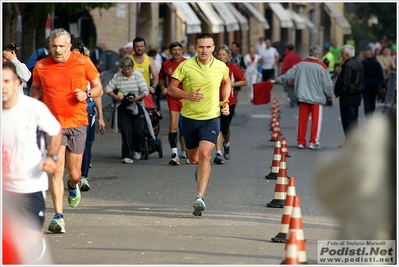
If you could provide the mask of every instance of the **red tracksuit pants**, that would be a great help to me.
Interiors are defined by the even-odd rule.
[[[322,118],[322,107],[321,105],[299,102],[298,122],[297,141],[298,145],[300,144],[306,147],[306,136],[308,121],[311,112],[311,126],[310,137],[309,142],[315,144],[319,144],[319,140],[321,128]]]

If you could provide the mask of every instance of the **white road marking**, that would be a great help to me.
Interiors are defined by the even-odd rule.
[[[251,114],[251,117],[254,118],[263,119],[270,118],[273,116],[270,114]]]

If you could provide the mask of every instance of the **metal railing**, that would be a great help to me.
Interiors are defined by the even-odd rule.
[[[384,106],[380,107],[379,111],[383,113],[396,112],[396,108],[397,82],[397,75],[396,71],[393,71],[389,73],[388,82],[386,90]]]

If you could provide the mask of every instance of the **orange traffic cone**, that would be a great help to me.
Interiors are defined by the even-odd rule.
[[[279,107],[277,107],[272,111],[272,115],[277,115],[275,116],[280,117],[280,111]]]
[[[274,107],[273,105],[272,112],[272,116],[274,114],[279,115],[280,114],[279,107],[280,106],[275,105]]]
[[[282,155],[279,167],[278,175],[275,187],[274,193],[273,200],[267,204],[267,207],[282,208],[284,207],[286,199],[288,187],[288,177],[286,167],[286,160],[284,155]]]
[[[276,130],[280,136],[281,134],[280,127],[280,123],[278,119],[275,123],[275,126],[274,127],[278,129]]]
[[[270,173],[264,177],[267,179],[269,179],[276,180],[278,175],[280,162],[281,158],[281,145],[280,136],[278,135],[275,145],[274,153],[272,162],[272,166],[270,168]]]
[[[273,126],[273,133],[272,131],[271,139],[268,141],[276,141],[279,137],[281,134],[280,129],[280,125],[278,121],[275,124],[274,128]]]
[[[281,148],[282,155],[283,154],[287,157],[291,157],[288,153],[288,148],[286,140],[286,137],[282,137]]]
[[[285,247],[285,256],[283,260],[282,264],[296,264],[294,265],[301,264],[301,263],[299,260],[299,254],[297,240],[296,236],[296,232],[291,232],[288,240]]]
[[[306,250],[305,245],[305,241],[303,229],[302,218],[300,204],[300,200],[299,196],[294,196],[293,206],[291,216],[290,224],[289,228],[288,237],[290,236],[292,232],[295,232],[296,234],[298,249],[298,257],[301,264],[307,264]]]
[[[273,111],[279,114],[280,114],[280,107],[277,101],[277,104],[275,106]]]
[[[274,100],[271,107],[272,112],[276,107],[276,103]]]
[[[280,231],[275,237],[271,239],[274,242],[286,242],[286,237],[289,230],[289,228],[291,216],[293,206],[294,196],[296,195],[295,182],[295,178],[290,176],[287,192],[283,213],[281,221]]]
[[[272,131],[275,125],[275,124],[278,120],[278,116],[274,115],[272,115],[272,120],[271,118],[270,126],[269,130]]]

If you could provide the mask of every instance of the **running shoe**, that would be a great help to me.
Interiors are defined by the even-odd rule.
[[[227,160],[229,160],[231,156],[230,155],[230,147],[228,146],[223,145],[224,149],[224,158]]]
[[[222,158],[222,155],[219,153],[217,153],[214,159],[214,163],[219,165],[224,164],[224,162]]]
[[[122,162],[124,163],[131,164],[134,162],[131,158],[124,158]]]
[[[179,159],[179,158],[176,153],[173,153],[171,156],[171,158],[169,162],[169,165],[173,165],[175,166],[180,164]]]
[[[300,144],[298,144],[298,149],[304,149],[304,145]]]
[[[77,207],[80,202],[81,196],[79,186],[79,184],[78,183],[75,187],[75,189],[68,189],[69,192],[68,201],[70,206],[73,207]],[[68,188],[69,188],[69,182],[70,178],[68,174],[67,179]]]
[[[139,152],[134,152],[134,154],[133,158],[136,160],[140,160],[141,158],[141,153]]]
[[[185,163],[187,164],[191,164],[188,158],[187,152],[186,150],[182,150],[180,154],[180,158],[184,158],[185,159]]]
[[[205,203],[203,198],[199,197],[198,196],[193,206],[194,209],[193,214],[195,216],[201,216],[202,214],[202,210],[203,212],[206,208]]]
[[[181,149],[180,158],[187,158],[187,154],[186,150],[182,150]]]
[[[65,223],[64,220],[60,214],[56,214],[50,223],[48,229],[50,232],[57,233],[66,233],[65,227]]]
[[[316,150],[321,149],[321,148],[320,144],[316,144],[310,143],[308,147],[309,149]]]
[[[82,176],[80,181],[79,183],[80,191],[89,191],[91,188],[88,182],[89,178]]]

